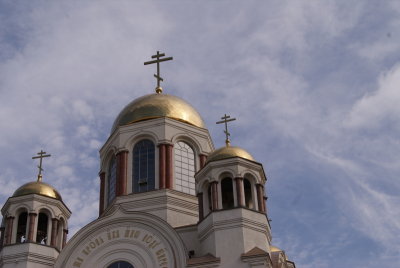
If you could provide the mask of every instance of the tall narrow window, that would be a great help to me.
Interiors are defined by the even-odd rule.
[[[16,243],[22,243],[26,241],[26,237],[27,219],[27,212],[23,212],[19,215],[18,219]]]
[[[234,207],[234,203],[233,186],[232,179],[227,177],[228,178],[224,178],[221,182],[222,201],[222,205],[223,209],[227,209],[232,208]]]
[[[117,261],[119,262],[115,262],[108,266],[108,268],[134,268],[130,263],[123,261]]]
[[[37,231],[36,242],[42,244],[47,244],[48,236],[47,238],[48,232],[48,216],[44,213],[39,213]]]
[[[249,208],[254,208],[252,197],[252,189],[250,181],[246,179],[244,179],[244,186],[245,202],[245,206]]]
[[[108,187],[107,200],[107,204],[109,204],[113,201],[116,196],[116,160],[114,155],[110,161],[108,169]]]
[[[176,190],[195,195],[195,180],[194,176],[195,172],[195,165],[194,152],[192,148],[187,144],[183,142],[177,142],[174,147],[174,152],[175,174],[175,188]]]
[[[154,143],[149,140],[142,140],[135,145],[133,151],[133,192],[143,192],[153,190],[155,189],[155,148]]]

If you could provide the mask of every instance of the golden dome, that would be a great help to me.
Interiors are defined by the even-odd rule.
[[[140,121],[157,118],[166,117],[187,123],[199,127],[204,128],[204,123],[198,112],[188,103],[178,97],[166,94],[149,94],[134,100],[130,103],[120,112],[113,125],[111,132],[114,132],[117,127],[134,123]]]
[[[40,181],[36,181],[34,182],[30,182],[25,184],[20,187],[14,192],[13,197],[21,196],[31,194],[36,194],[53,198],[61,201],[62,200],[61,196],[56,189],[55,189],[50,185],[46,183]]]
[[[271,252],[283,252],[283,250],[275,246],[271,245],[270,248]]]
[[[242,148],[234,146],[227,146],[218,149],[212,152],[207,158],[207,163],[213,161],[237,157],[243,158],[248,160],[255,161],[251,154],[250,154]]]

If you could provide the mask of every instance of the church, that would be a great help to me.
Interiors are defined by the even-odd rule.
[[[42,177],[42,159],[51,156],[42,150],[35,158],[40,160],[38,177],[12,192],[1,210],[3,216],[0,228],[0,268],[190,268],[220,267],[225,268],[295,268],[295,263],[289,259],[284,250],[272,245],[272,238],[266,203],[266,185],[267,179],[263,166],[248,152],[240,147],[231,145],[229,138],[228,123],[236,119],[225,114],[218,123],[224,124],[226,143],[222,148],[216,148],[200,114],[187,102],[181,98],[163,93],[161,86],[160,63],[173,59],[158,52],[145,65],[156,64],[158,73],[154,75],[157,81],[156,92],[135,99],[123,108],[113,123],[109,137],[100,149],[99,194],[99,216],[76,233],[72,238],[68,239],[68,220],[72,213],[63,201],[61,194]]]

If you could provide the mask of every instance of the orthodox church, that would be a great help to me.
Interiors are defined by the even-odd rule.
[[[43,150],[35,157],[40,159],[38,179],[19,187],[8,199],[1,210],[0,268],[157,268],[204,268],[208,267],[241,268],[295,268],[294,262],[290,261],[284,251],[272,245],[270,225],[267,214],[265,188],[267,178],[262,165],[245,150],[230,144],[227,123],[235,119],[225,115],[219,123],[225,124],[226,143],[224,147],[215,149],[210,135],[200,115],[190,104],[178,97],[162,93],[160,70],[160,62],[173,59],[157,52],[147,64],[157,64],[157,82],[156,93],[139,97],[128,104],[115,119],[110,135],[100,150],[100,162],[99,217],[85,226],[68,240],[68,223],[71,213],[57,189],[42,181],[41,167],[42,159],[48,156]]]

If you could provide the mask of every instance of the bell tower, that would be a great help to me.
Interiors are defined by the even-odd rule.
[[[18,188],[10,198],[6,202],[1,210],[3,216],[2,233],[0,244],[0,267],[4,268],[15,267],[52,267],[61,251],[67,242],[68,226],[68,220],[71,214],[70,210],[66,206],[57,190],[50,185],[42,181],[42,159],[51,156],[42,151],[32,159],[39,158],[39,173],[36,181],[27,183]]]
[[[229,138],[227,123],[236,119],[226,115],[218,123],[225,123],[226,145],[216,150],[208,156],[205,166],[196,174],[197,192],[199,200],[199,212],[198,235],[200,243],[200,256],[209,254],[220,259],[224,267],[249,267],[249,263],[254,267],[272,267],[270,255],[271,233],[269,222],[266,213],[264,186],[267,179],[262,166],[246,151],[239,147],[231,146]],[[240,266],[237,261],[242,262]]]

